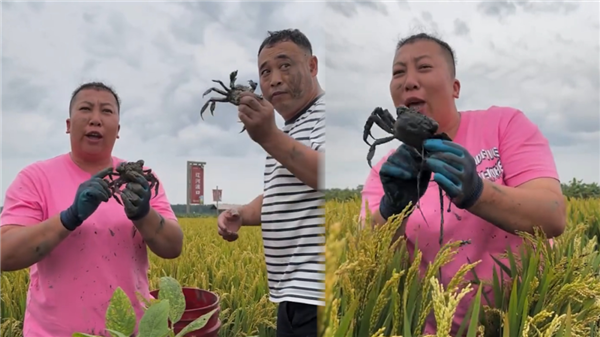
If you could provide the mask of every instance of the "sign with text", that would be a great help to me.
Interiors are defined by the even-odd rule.
[[[204,163],[198,162],[188,162],[188,180],[189,202],[190,205],[204,205]]]
[[[212,190],[213,196],[213,202],[221,202],[222,200],[222,190],[220,189],[214,189]]]

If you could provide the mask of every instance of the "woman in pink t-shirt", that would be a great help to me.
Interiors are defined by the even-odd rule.
[[[66,122],[67,132],[70,136],[71,152],[31,164],[20,171],[6,193],[4,208],[0,216],[0,264],[3,272],[30,268],[30,279],[24,321],[23,337],[70,337],[75,331],[95,335],[110,336],[105,330],[105,317],[108,303],[116,288],[120,286],[131,299],[139,321],[143,313],[142,305],[136,296],[136,292],[149,299],[147,247],[162,258],[176,258],[182,251],[183,234],[161,184],[156,197],[143,177],[138,184],[127,184],[121,196],[123,207],[114,200],[103,177],[123,161],[111,155],[120,127],[120,103],[115,91],[101,83],[88,83],[81,86],[74,92],[69,105],[69,117]]]
[[[440,216],[439,185],[444,193],[444,204],[452,203],[450,213],[444,212],[444,244],[449,241],[468,240],[472,243],[461,247],[454,260],[443,268],[442,282],[445,286],[463,264],[482,260],[475,270],[480,279],[491,280],[494,262],[491,256],[501,254],[509,247],[516,248],[521,241],[514,231],[533,232],[534,226],[540,226],[550,239],[563,233],[566,222],[566,209],[556,168],[548,142],[535,125],[520,110],[493,106],[484,110],[458,112],[455,103],[460,93],[460,83],[455,76],[454,53],[448,44],[426,34],[418,34],[401,41],[398,45],[393,63],[390,91],[395,106],[408,106],[437,121],[440,125],[438,132],[445,132],[453,141],[427,140],[422,144],[427,154],[424,161],[404,144],[381,159],[370,172],[362,191],[363,201],[362,218],[366,215],[365,204],[370,208],[372,225],[382,225],[391,215],[400,213],[411,202],[415,204],[419,201],[420,210],[415,210],[404,222],[398,235],[405,235],[410,251],[414,251],[416,241],[423,254],[422,271],[433,261],[440,248]],[[455,334],[466,314],[475,291],[473,291],[459,304],[452,329]],[[435,334],[435,322],[431,316],[427,321],[425,333]],[[419,177],[417,173],[422,164],[425,169]],[[491,294],[487,286],[484,291]]]

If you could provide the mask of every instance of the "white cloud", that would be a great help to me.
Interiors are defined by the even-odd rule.
[[[522,110],[539,125],[552,144],[561,179],[565,181],[575,177],[589,181],[600,181],[600,77],[599,5],[595,3],[548,4],[496,2],[483,5],[475,3],[407,3],[339,2],[333,3],[293,2],[233,3],[229,2],[163,3],[146,2],[126,3],[114,1],[101,3],[3,3],[2,108],[1,205],[7,187],[20,169],[31,163],[70,151],[64,124],[71,92],[84,81],[100,80],[114,86],[123,101],[122,133],[114,154],[129,160],[144,159],[161,177],[172,203],[185,203],[185,164],[187,160],[206,161],[205,197],[211,203],[211,189],[218,185],[223,191],[224,203],[245,203],[262,191],[263,150],[240,131],[235,107],[226,104],[217,106],[214,117],[207,113],[203,122],[199,117],[199,111],[205,101],[201,96],[214,79],[228,80],[230,71],[239,70],[238,81],[257,80],[256,51],[269,29],[298,28],[307,34],[320,61],[319,80],[328,93],[328,125],[327,186],[332,187],[354,186],[363,183],[369,170],[365,159],[368,149],[362,140],[363,125],[369,113],[377,106],[392,108],[388,87],[393,53],[398,38],[417,32],[422,27],[439,34],[456,49],[458,61],[457,75],[463,85],[458,109],[478,109],[496,105],[512,106]],[[378,149],[375,160],[398,144],[391,143]]]
[[[520,3],[504,1],[480,4],[469,2],[438,3],[424,2],[368,4],[352,2],[329,4],[326,10],[328,101],[328,124],[327,187],[352,187],[364,183],[369,169],[366,160],[368,147],[362,140],[363,127],[369,113],[378,105],[391,111],[393,105],[389,92],[392,62],[397,40],[422,31],[439,35],[454,48],[457,56],[457,77],[462,83],[461,98],[456,102],[459,110],[485,109],[492,105],[509,106],[520,109],[539,126],[551,143],[561,180],[566,181],[574,177],[589,182],[600,182],[600,72],[599,3]],[[398,146],[398,141],[377,148],[374,163],[390,150]],[[386,135],[375,127],[373,134],[378,138]]]
[[[264,152],[247,135],[238,133],[242,127],[237,121],[236,107],[226,104],[218,105],[214,117],[207,113],[203,122],[198,114],[205,101],[201,95],[207,88],[213,86],[212,79],[228,80],[230,72],[237,69],[239,82],[258,78],[256,55],[260,44],[269,31],[295,27],[304,32],[312,42],[314,52],[322,61],[319,79],[325,87],[324,68],[325,46],[320,17],[324,5],[316,3],[171,3],[138,2],[134,3],[109,2],[99,3],[84,2],[47,3],[3,3],[2,107],[1,206],[7,188],[20,170],[35,161],[49,158],[70,151],[65,128],[69,99],[73,90],[83,82],[98,80],[114,87],[123,101],[121,134],[113,155],[129,160],[143,159],[160,176],[171,203],[186,203],[186,160],[205,161],[205,202],[212,202],[212,188],[218,185],[223,191],[223,203],[247,203],[262,191]]]

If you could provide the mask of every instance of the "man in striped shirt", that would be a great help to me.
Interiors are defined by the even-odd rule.
[[[324,196],[320,189],[320,171],[325,150],[325,106],[324,93],[317,80],[318,62],[308,38],[296,28],[269,33],[258,50],[258,63],[261,89],[264,99],[257,98],[254,94],[244,93],[240,99],[239,116],[250,137],[267,152],[264,179],[264,193],[240,209],[223,212],[218,219],[219,233],[225,240],[234,241],[238,236],[237,232],[241,226],[262,226],[263,240],[271,301],[278,303],[277,337],[317,337],[317,306],[324,306],[325,240]],[[285,125],[282,130],[276,127],[274,109],[285,119]]]

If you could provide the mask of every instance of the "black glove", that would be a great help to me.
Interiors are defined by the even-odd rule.
[[[410,202],[414,205],[426,192],[431,176],[431,171],[427,170],[422,170],[420,176],[418,175],[422,165],[422,159],[416,151],[408,146],[403,144],[392,154],[382,166],[379,173],[383,188],[385,193],[381,200],[379,210],[382,217],[386,220],[391,216],[402,212]]]
[[[150,212],[150,206],[151,192],[148,183],[144,177],[140,175],[136,179],[139,183],[128,183],[122,192],[121,197],[127,217],[133,221],[139,220],[145,217]]]
[[[101,202],[105,202],[109,200],[111,196],[111,192],[106,181],[102,179],[112,171],[112,168],[108,168],[91,177],[92,178],[84,182],[78,187],[73,204],[67,209],[60,213],[60,219],[64,227],[70,231],[74,230],[82,224],[90,215],[94,213],[99,206]]]
[[[435,139],[431,139],[424,142],[424,147],[428,154],[425,164],[427,168],[434,172],[434,180],[446,193],[457,207],[461,209],[467,209],[473,206],[479,199],[483,190],[483,181],[477,173],[477,166],[474,159],[466,149],[458,144],[451,141]]]

